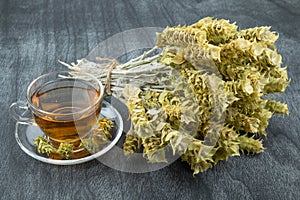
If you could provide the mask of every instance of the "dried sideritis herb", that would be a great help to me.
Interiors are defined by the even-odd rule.
[[[38,153],[43,154],[45,154],[49,156],[51,154],[56,154],[65,159],[69,159],[70,156],[73,152],[73,148],[74,148],[73,144],[69,143],[60,143],[59,147],[58,149],[51,145],[50,140],[49,140],[42,136],[38,136],[34,141],[34,143],[37,147],[37,149]]]
[[[95,153],[99,151],[107,144],[111,141],[112,137],[112,136],[110,133],[110,132],[114,126],[113,127],[114,122],[109,119],[105,118],[100,118],[102,119],[98,120],[98,125],[89,136],[89,137],[81,139],[81,142],[80,147],[82,147],[89,151],[91,153]]]
[[[75,153],[75,150],[81,149],[86,150],[91,153],[95,153],[99,151],[112,139],[112,134],[111,136],[110,132],[113,127],[113,123],[114,122],[109,119],[105,118],[101,118],[98,122],[98,127],[93,130],[92,134],[90,134],[88,138],[83,139],[78,147],[73,147],[75,146],[71,143],[60,143],[59,147],[57,148],[54,147],[49,140],[42,136],[37,137],[34,141],[34,143],[37,147],[37,152],[41,154],[45,154],[49,157],[51,153],[55,158],[58,156],[63,159],[68,159],[72,158],[73,153]]]
[[[240,30],[236,24],[223,19],[214,19],[207,17],[189,26],[166,27],[164,31],[158,33],[156,47],[136,58],[124,64],[118,64],[111,72],[111,83],[113,94],[119,98],[125,97],[133,127],[127,134],[123,148],[125,155],[131,155],[143,147],[143,156],[151,162],[166,162],[165,153],[165,146],[171,146],[173,153],[181,155],[182,160],[188,163],[195,174],[203,172],[212,167],[222,160],[226,160],[231,156],[239,156],[240,152],[245,153],[256,154],[266,150],[262,145],[269,119],[275,114],[288,114],[288,108],[286,104],[270,99],[267,95],[273,93],[284,92],[289,83],[286,67],[282,67],[282,59],[276,48],[275,43],[279,36],[268,27],[258,27]],[[86,60],[81,60],[75,65],[66,65],[72,70],[87,72],[95,75],[105,82],[106,74],[106,67]],[[148,56],[159,48],[163,51],[153,56]]]

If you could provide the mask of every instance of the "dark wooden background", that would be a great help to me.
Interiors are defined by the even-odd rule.
[[[36,0],[30,1],[0,0],[0,109],[1,113],[0,132],[0,198],[6,199],[145,199],[291,199],[300,199],[300,142],[299,138],[300,126],[300,72],[300,0],[295,0],[249,0],[245,1],[227,0],[223,1],[215,0],[179,0],[169,1],[153,0],[149,1],[133,0],[74,1],[52,0]],[[231,158],[226,162],[221,162],[215,167],[205,173],[193,177],[188,165],[178,161],[163,169],[154,172],[142,174],[132,174],[116,171],[105,166],[96,160],[75,166],[54,166],[37,161],[23,153],[14,139],[15,122],[9,117],[8,108],[11,103],[19,99],[24,99],[27,86],[34,78],[44,73],[65,68],[57,63],[58,58],[69,63],[86,56],[98,43],[119,32],[130,29],[141,27],[164,27],[168,25],[189,24],[207,16],[229,19],[236,22],[242,28],[252,27],[262,25],[268,25],[278,32],[280,37],[277,43],[278,51],[283,55],[283,63],[288,66],[288,70],[291,83],[286,92],[277,98],[288,103],[291,115],[287,116],[276,116],[271,119],[268,129],[269,137],[264,143],[268,150],[257,156],[244,156]]]

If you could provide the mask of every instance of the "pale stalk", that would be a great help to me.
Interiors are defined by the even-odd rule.
[[[153,55],[155,56],[148,57],[148,55],[156,51],[159,47],[155,47],[139,56],[123,64],[119,64],[111,71],[110,80],[111,91],[122,91],[127,84],[130,84],[138,86],[142,89],[162,92],[167,86],[160,83],[159,77],[166,77],[170,72],[171,68],[168,66],[159,63],[161,58],[161,54]],[[88,61],[87,59],[77,60],[77,64],[73,63],[71,65],[61,61],[58,62],[68,67],[71,71],[82,72],[92,74],[104,83],[107,81],[107,74],[108,68],[111,62],[115,62],[115,60],[110,59],[98,58],[98,60],[105,61],[108,63],[106,64],[100,64]]]

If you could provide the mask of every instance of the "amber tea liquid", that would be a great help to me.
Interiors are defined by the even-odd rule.
[[[48,112],[48,114],[34,114],[35,121],[49,138],[56,143],[67,142],[73,143],[78,145],[80,142],[80,137],[85,137],[97,122],[101,107],[101,101],[95,106],[91,108],[99,98],[100,91],[95,89],[90,83],[83,80],[65,79],[60,80],[49,82],[43,85],[36,90],[32,96],[31,99],[33,105],[41,110]]]

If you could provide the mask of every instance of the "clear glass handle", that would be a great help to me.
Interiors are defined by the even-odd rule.
[[[32,125],[36,125],[36,124],[32,116],[31,112],[28,107],[26,102],[22,101],[20,101],[12,103],[9,109],[11,115],[14,119],[20,123],[25,124]]]

